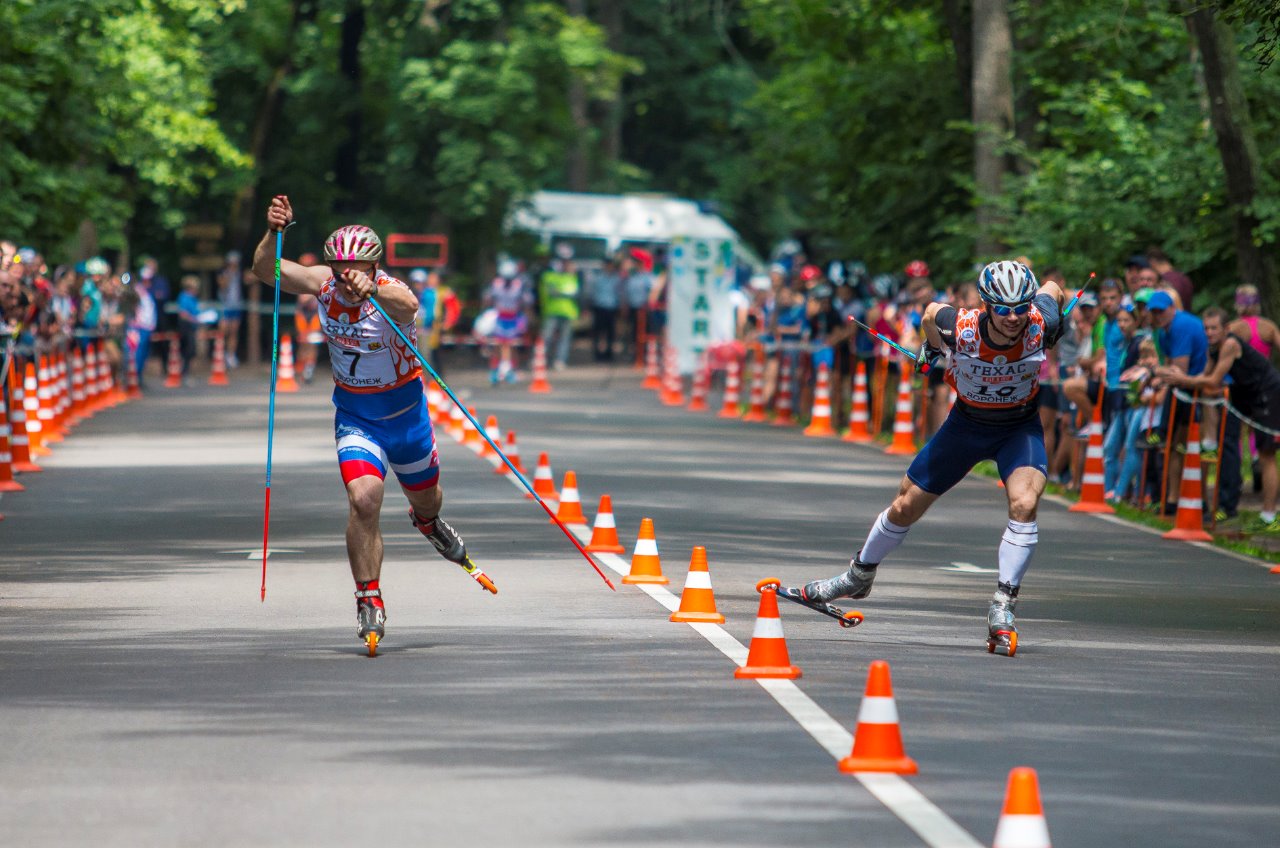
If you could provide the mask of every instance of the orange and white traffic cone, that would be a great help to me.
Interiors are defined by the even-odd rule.
[[[470,414],[464,415],[462,424],[463,432],[462,445],[470,449],[474,452],[479,453],[483,444],[483,440],[480,435],[473,422],[476,415],[474,407],[468,407],[467,410]]]
[[[842,441],[853,443],[866,443],[874,440],[867,425],[869,421],[868,402],[869,394],[865,363],[859,360],[856,370],[851,402],[850,426],[848,432],[843,436]]]
[[[690,400],[686,407],[688,411],[702,412],[710,410],[707,400],[710,381],[710,366],[704,353],[700,360],[693,376]]]
[[[136,357],[132,354],[126,354],[126,397],[131,400],[142,398],[142,393],[140,387],[140,381],[137,366]]]
[[[810,437],[834,437],[836,434],[832,426],[832,413],[830,400],[829,370],[827,364],[819,364],[810,424],[803,431],[804,435]]]
[[[644,379],[641,385],[642,388],[653,390],[662,390],[664,386],[660,373],[659,367],[658,344],[656,339],[651,338],[646,342],[646,370]]]
[[[839,770],[846,773],[861,772],[888,772],[902,774],[915,774],[919,770],[916,762],[905,755],[891,682],[889,664],[884,661],[878,660],[871,663],[864,695],[861,705],[851,754],[838,763]]]
[[[489,415],[486,420],[484,432],[494,444],[501,444],[501,433],[496,415]],[[490,446],[489,442],[481,438],[480,451],[480,457],[488,459],[497,459],[498,455],[494,448]]]
[[[738,418],[741,414],[739,409],[740,399],[740,364],[735,356],[730,359],[726,367],[725,387],[723,401],[718,417],[723,418]]]
[[[53,377],[53,370],[50,366],[50,358],[46,355],[41,355],[39,360],[38,377],[38,417],[41,424],[42,434],[41,442],[43,446],[63,441],[63,433],[58,429],[54,408],[55,403]]]
[[[276,388],[280,392],[293,393],[300,391],[295,372],[292,335],[284,334],[280,339],[280,348],[279,365]]]
[[[167,361],[166,379],[163,384],[163,388],[180,388],[182,384],[182,362],[178,338],[175,334],[170,340]],[[89,358],[90,379],[96,380],[96,375],[94,371],[94,361],[91,348]]]
[[[545,340],[540,338],[534,344],[532,371],[532,380],[529,387],[530,393],[548,393],[553,390],[547,379],[547,369],[545,345]]]
[[[84,359],[78,348],[73,348],[71,360],[71,387],[72,406],[70,412],[71,420],[78,423],[86,419],[85,413],[86,405]]]
[[[214,348],[208,385],[215,386],[224,386],[229,385],[227,374],[224,334],[220,333],[214,338]]]
[[[448,421],[447,408],[447,398],[434,380],[424,373],[422,379],[427,400],[429,416],[434,424],[443,425]]]
[[[505,453],[512,466],[521,474],[525,474],[525,470],[521,462],[515,431],[508,431],[506,435],[506,442]],[[512,473],[510,468],[505,462],[500,462],[495,468],[495,474],[502,474],[510,476]]]
[[[741,420],[751,422],[764,422],[767,418],[764,400],[765,384],[765,364],[762,351],[757,349],[752,368],[752,380],[749,392],[749,409]]]
[[[884,452],[890,455],[911,455],[916,453],[912,415],[913,403],[909,366],[904,363],[900,365],[901,371],[892,442]]]
[[[717,611],[710,577],[705,546],[695,546],[692,551],[691,561],[679,607],[668,619],[673,622],[725,623],[725,616]]]
[[[782,624],[777,604],[776,592],[781,584],[776,578],[767,578],[757,583],[757,589],[762,595],[745,665],[735,670],[734,678],[770,678],[795,679],[802,676],[801,669],[791,664],[783,632]]]
[[[587,520],[582,510],[580,498],[577,486],[576,475],[574,471],[568,470],[565,474],[560,493],[560,499],[556,515],[556,519],[565,524],[586,524]]]
[[[1093,410],[1093,416],[1090,424],[1079,501],[1069,507],[1069,511],[1074,512],[1113,514],[1115,510],[1105,499],[1103,440],[1103,427],[1101,413],[1102,403],[1095,403]],[[1197,505],[1197,523],[1200,517]]]
[[[992,848],[1052,848],[1039,791],[1037,773],[1029,767],[1018,767],[1010,771],[1002,814],[998,823]]]
[[[1212,541],[1212,536],[1203,529],[1203,508],[1200,451],[1200,436],[1198,422],[1193,418],[1189,427],[1187,439],[1187,449],[1182,474],[1174,528],[1163,534],[1161,538],[1185,541]]]
[[[585,549],[590,552],[624,553],[625,549],[620,543],[617,532],[610,496],[606,494],[601,496],[597,513],[593,525],[592,537]]]
[[[9,402],[8,419],[11,423],[11,447],[13,470],[22,473],[38,473],[44,470],[32,460],[32,455],[30,451],[30,439],[27,426],[24,396],[24,377],[20,376],[18,363],[15,359],[9,375]],[[0,396],[0,405],[4,399]]]
[[[42,420],[40,415],[39,392],[39,385],[36,366],[31,362],[27,362],[25,371],[23,395],[23,402],[29,446],[31,457],[47,455],[52,452],[45,446]]]
[[[452,406],[449,413],[449,422],[446,433],[457,442],[462,442],[465,436],[465,416],[460,405],[455,403]]]
[[[539,460],[535,470],[533,487],[538,497],[545,501],[558,501],[559,495],[556,490],[547,452],[542,452],[539,456]]]
[[[634,549],[629,574],[622,578],[622,582],[629,585],[644,584],[666,585],[670,582],[662,573],[660,559],[653,521],[649,518],[642,518]]]
[[[85,402],[82,418],[92,418],[100,409],[100,389],[98,381],[98,358],[94,345],[88,345],[85,349],[83,386]]]
[[[25,487],[16,481],[13,475],[13,459],[10,442],[11,429],[4,403],[0,397],[0,492],[17,492],[24,491]]]
[[[795,424],[792,384],[793,370],[791,358],[783,354],[779,371],[778,384],[775,400],[775,415],[772,426],[791,426]]]
[[[53,355],[51,362],[52,377],[54,386],[53,401],[54,418],[57,429],[64,434],[68,433],[73,425],[70,419],[69,411],[71,406],[69,386],[69,373],[64,352],[59,351]]]
[[[686,402],[683,390],[683,378],[679,369],[679,356],[676,347],[670,343],[666,346],[665,355],[665,363],[664,386],[660,398],[662,404],[668,406],[681,406]]]

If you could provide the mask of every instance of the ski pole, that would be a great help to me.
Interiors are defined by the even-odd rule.
[[[290,223],[276,233],[274,272],[274,295],[272,333],[272,351],[269,402],[269,415],[265,478],[262,572],[261,580],[260,601],[265,603],[270,510],[271,479],[278,354],[278,330],[280,306],[281,268],[283,238],[284,230],[294,222]]]
[[[927,373],[930,369],[928,362],[923,359],[925,347],[918,352],[914,352],[888,338],[854,317],[849,316],[848,320],[865,330],[875,337],[903,354],[920,369],[922,373]]]
[[[1074,296],[1065,309],[1062,315],[1063,319],[1067,318],[1080,299],[1082,295],[1096,276],[1096,272],[1090,272],[1089,276],[1084,285]]]
[[[617,591],[614,585],[587,551],[566,526],[547,505],[524,476],[513,464],[502,449],[494,441],[447,384],[421,354],[386,312],[377,300],[371,295],[368,300],[385,319],[410,351],[414,353],[425,369],[447,395],[471,422],[479,433],[526,489],[582,555],[611,590]]]

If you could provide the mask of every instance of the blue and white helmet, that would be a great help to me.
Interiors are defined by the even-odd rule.
[[[1031,301],[1040,285],[1031,270],[1019,261],[1003,260],[988,264],[980,273],[977,285],[980,297],[987,303],[1014,306]]]

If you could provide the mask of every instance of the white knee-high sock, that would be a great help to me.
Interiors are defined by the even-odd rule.
[[[1038,524],[1034,521],[1027,523],[1010,520],[1004,533],[998,550],[999,578],[1000,582],[1016,587],[1020,585],[1021,580],[1028,568],[1038,540]]]
[[[858,557],[860,562],[868,564],[877,564],[903,541],[910,527],[896,525],[888,519],[886,508],[877,518],[867,536]]]

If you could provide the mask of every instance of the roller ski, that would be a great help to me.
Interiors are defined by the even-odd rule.
[[[1009,657],[1013,657],[1016,653],[1018,641],[1014,615],[1018,588],[1001,583],[995,593],[988,611],[988,628],[987,649],[990,654],[999,650]]]
[[[369,657],[376,657],[378,645],[385,633],[385,608],[382,601],[380,589],[363,584],[356,592],[357,622],[357,635],[365,644]]]
[[[493,582],[471,559],[467,553],[463,539],[448,523],[438,516],[434,519],[426,520],[422,519],[411,509],[409,513],[414,526],[419,530],[445,559],[458,565],[465,571],[485,590],[496,595],[498,590]]]
[[[864,616],[860,611],[854,610],[846,611],[832,604],[818,601],[806,600],[803,594],[803,588],[780,586],[776,589],[778,597],[784,598],[807,608],[836,619],[842,627],[847,628],[855,627],[863,622]]]

